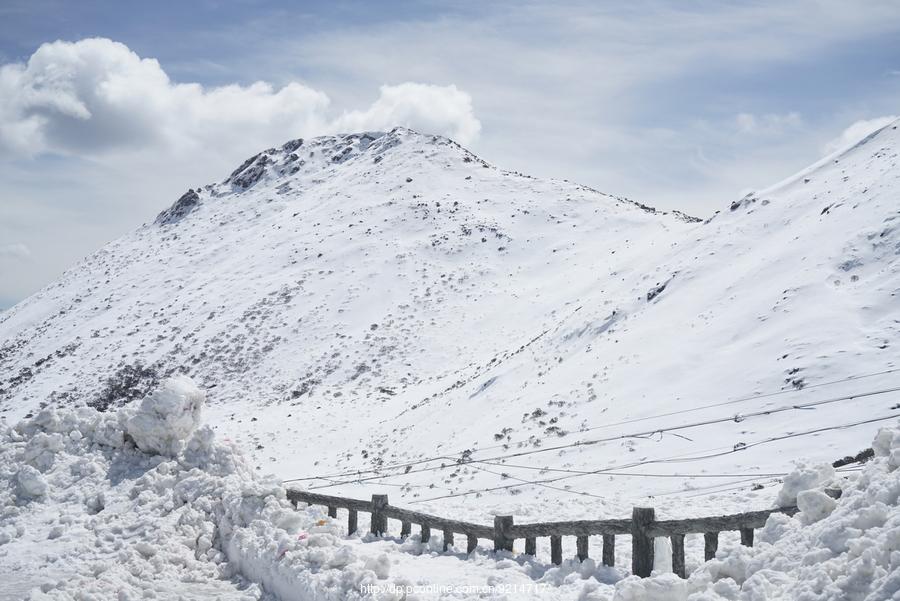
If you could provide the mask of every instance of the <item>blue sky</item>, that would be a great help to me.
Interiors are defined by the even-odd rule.
[[[767,186],[816,160],[829,149],[900,113],[900,4],[893,2],[850,3],[825,0],[793,2],[338,2],[71,2],[6,0],[0,8],[0,262],[0,307],[11,305],[50,282],[77,259],[148,220],[189,187],[220,179],[245,157],[288,138],[400,124],[453,136],[494,164],[542,176],[566,178],[650,204],[707,216],[749,189]]]

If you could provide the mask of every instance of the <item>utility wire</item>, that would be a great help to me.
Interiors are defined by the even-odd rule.
[[[900,391],[900,387],[886,389],[827,399],[801,404],[788,405],[741,415],[736,415],[675,426],[667,428],[613,436],[604,438],[584,440],[566,444],[544,447],[481,459],[468,458],[461,462],[449,457],[440,457],[444,460],[454,461],[449,465],[432,466],[390,474],[382,474],[310,487],[310,490],[329,488],[343,484],[381,480],[405,475],[457,467],[474,463],[480,463],[496,465],[496,461],[577,447],[593,445],[631,438],[646,437],[658,433],[670,433],[675,431],[732,421],[742,421],[747,418],[768,415],[786,411],[807,409],[826,404],[862,398]]]
[[[679,478],[730,478],[747,476],[748,474],[683,473],[679,474],[612,472],[604,472],[604,475],[627,477]],[[473,460],[474,463],[484,464],[517,469],[523,469],[542,472],[550,472],[580,474],[590,474],[595,472],[589,471],[559,468],[529,466],[520,464],[512,464],[500,463],[478,460]],[[757,477],[779,477],[786,476],[788,472],[780,472],[778,473],[764,473],[756,474]]]
[[[706,486],[659,493],[647,496],[651,498],[705,491],[703,494],[711,494],[717,492],[722,492],[722,490],[715,490],[725,487],[731,487],[724,490],[732,490],[738,488],[745,488],[745,486],[737,487],[732,486],[736,484],[745,484],[751,482],[757,482],[761,478],[749,477],[745,477],[740,479],[734,480],[727,482],[714,484]],[[777,479],[766,479],[770,483],[777,482]]]
[[[712,490],[700,492],[696,494],[690,494],[682,498],[688,499],[734,491],[737,490],[745,490],[747,487],[745,481],[742,485],[716,490]],[[776,481],[759,484],[764,487],[773,485],[779,483]],[[691,492],[689,491],[681,491],[684,492]]]
[[[742,447],[737,447],[731,450],[713,454],[676,460],[668,459],[661,459],[637,462],[630,467],[655,463],[663,463],[702,460],[739,452],[758,446],[782,440],[852,427],[889,420],[896,419],[896,415],[890,415],[851,423],[814,429],[797,433],[793,433],[761,440]],[[620,467],[604,468],[580,474],[571,474],[548,479],[532,481],[525,481],[521,484],[507,485],[456,493],[412,501],[410,503],[419,503],[480,493],[515,488],[522,485],[538,485],[557,482],[561,480],[591,475],[601,474],[614,469],[622,469]]]
[[[796,393],[815,388],[835,385],[857,380],[900,372],[900,368],[895,368],[878,372],[849,376],[845,378],[808,385],[801,389],[790,389],[772,392],[759,395],[750,395],[736,399],[677,411],[635,418],[592,427],[579,431],[583,432],[655,419],[729,405],[752,400],[792,393]],[[389,470],[411,467],[440,460],[457,461],[457,456],[461,455],[466,451],[460,451],[443,455],[430,457],[403,463],[398,463],[365,470],[353,470],[332,474],[301,477],[283,480],[283,482],[318,480],[355,476]],[[505,443],[480,448],[472,452],[477,452],[506,447]],[[545,437],[537,440],[544,440],[550,437]]]
[[[900,386],[886,389],[833,398],[802,404],[795,404],[771,409],[690,423],[672,427],[650,430],[642,432],[576,442],[564,445],[558,445],[487,458],[482,461],[512,458],[580,446],[585,446],[624,439],[650,436],[657,433],[665,433],[697,427],[732,421],[741,422],[748,418],[774,414],[786,411],[806,409],[821,405],[890,393],[900,391]]]

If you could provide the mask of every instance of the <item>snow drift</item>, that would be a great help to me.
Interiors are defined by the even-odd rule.
[[[342,543],[339,526],[314,511],[295,511],[276,481],[258,477],[233,446],[217,442],[211,429],[198,423],[204,394],[186,377],[163,382],[138,408],[104,413],[85,407],[72,410],[47,409],[0,434],[0,571],[13,577],[17,582],[5,578],[1,588],[21,587],[22,598],[87,600],[132,599],[260,599],[272,592],[279,599],[358,599],[363,585],[387,576],[389,567],[370,569]]]

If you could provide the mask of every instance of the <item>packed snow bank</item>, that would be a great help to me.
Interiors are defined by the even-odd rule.
[[[835,477],[835,470],[830,464],[820,464],[813,466],[801,465],[786,477],[776,499],[776,506],[785,507],[797,505],[799,495],[803,492],[831,482]]]
[[[782,514],[773,514],[758,535],[755,548],[736,546],[720,548],[717,558],[706,563],[684,582],[665,574],[642,580],[630,577],[617,584],[614,601],[777,601],[786,600],[819,601],[883,601],[900,599],[900,447],[900,427],[880,429],[873,444],[876,456],[855,479],[844,480],[842,497],[836,501],[810,486],[821,486],[831,481],[833,470],[803,467],[787,478],[779,502],[796,499],[800,512],[792,518]]]
[[[363,586],[387,578],[390,566],[359,556],[344,542],[338,524],[310,511],[295,511],[279,483],[257,477],[239,453],[215,440],[212,430],[198,422],[204,395],[189,379],[181,378],[167,381],[135,409],[103,414],[87,407],[63,411],[48,409],[0,434],[0,575],[0,589],[20,585],[22,594],[8,598],[95,600],[152,598],[175,599],[261,599],[276,595],[281,599],[362,599]]]
[[[145,452],[166,455],[176,455],[182,448],[185,440],[201,423],[201,409],[206,396],[189,378],[179,377],[168,380],[166,384],[143,399],[137,413],[129,418],[126,425],[127,431],[139,448]]]

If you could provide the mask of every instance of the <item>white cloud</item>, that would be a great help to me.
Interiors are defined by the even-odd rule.
[[[28,258],[31,256],[31,251],[25,244],[17,243],[0,245],[0,260],[5,259],[9,259],[20,260]]]
[[[381,86],[379,99],[368,110],[347,112],[335,122],[334,127],[346,131],[360,131],[368,128],[387,129],[397,124],[418,129],[428,133],[450,130],[447,134],[464,145],[476,139],[482,125],[474,116],[471,96],[452,85],[445,87],[414,83],[404,83],[396,86]]]
[[[178,157],[236,147],[243,149],[263,147],[292,137],[317,135],[347,128],[369,130],[405,125],[428,132],[456,136],[464,143],[472,141],[480,129],[469,95],[454,87],[412,83],[382,86],[379,98],[367,109],[349,112],[335,119],[329,112],[330,100],[325,93],[294,81],[277,90],[265,82],[208,88],[195,83],[173,83],[157,61],[140,57],[125,45],[107,39],[95,38],[72,42],[59,41],[42,45],[25,64],[16,63],[0,66],[0,150],[12,155],[33,155],[50,152],[92,157],[131,151],[163,150]]]
[[[825,144],[823,151],[826,155],[836,151],[855,144],[867,136],[895,121],[900,117],[891,115],[865,120],[856,121],[844,130],[841,135]]]

